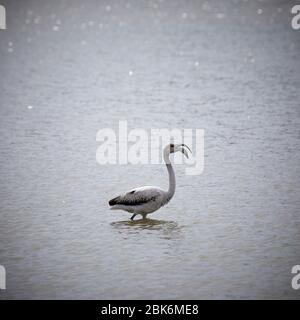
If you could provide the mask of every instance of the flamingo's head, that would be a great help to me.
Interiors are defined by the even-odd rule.
[[[168,145],[164,148],[170,152],[168,153],[182,152],[188,159],[188,154],[187,150],[189,150],[191,152],[190,148],[187,145],[183,144],[174,144],[172,143]]]

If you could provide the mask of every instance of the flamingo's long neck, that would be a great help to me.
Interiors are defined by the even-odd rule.
[[[168,152],[164,152],[164,161],[165,161],[168,172],[169,178],[169,188],[167,192],[167,197],[166,201],[169,201],[173,196],[175,192],[176,185],[176,181],[174,171],[169,158],[170,153]]]

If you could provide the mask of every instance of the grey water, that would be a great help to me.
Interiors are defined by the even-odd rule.
[[[291,268],[300,261],[300,31],[292,29],[290,11],[293,1],[268,0],[262,1],[186,1],[182,0],[124,1],[2,1],[7,10],[7,29],[0,32],[0,264],[6,267],[8,288],[0,291],[0,299],[289,299],[300,299],[300,292],[291,287]],[[156,185],[167,189],[167,171],[163,165],[99,165],[96,161],[96,134],[100,128],[117,129],[119,120],[127,120],[129,129],[176,128],[199,128],[205,130],[204,169],[202,175],[186,176],[184,164],[174,166],[178,187],[171,202],[144,221],[130,222],[128,213],[108,210],[108,200],[122,192],[144,185]]]

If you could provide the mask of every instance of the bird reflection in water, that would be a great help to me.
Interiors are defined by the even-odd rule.
[[[172,239],[177,237],[180,235],[181,229],[177,222],[163,220],[153,219],[145,218],[147,219],[129,220],[112,222],[111,225],[114,228],[118,230],[122,233],[125,232],[131,234],[139,233],[144,230],[152,231],[154,232],[159,231],[159,236],[165,239]]]

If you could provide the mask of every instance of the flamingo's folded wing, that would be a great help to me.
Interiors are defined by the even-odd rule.
[[[156,199],[157,197],[161,196],[161,192],[162,191],[157,188],[149,187],[143,187],[135,189],[134,189],[124,194],[110,200],[109,203],[110,206],[117,205],[129,205],[127,206],[141,205]]]

